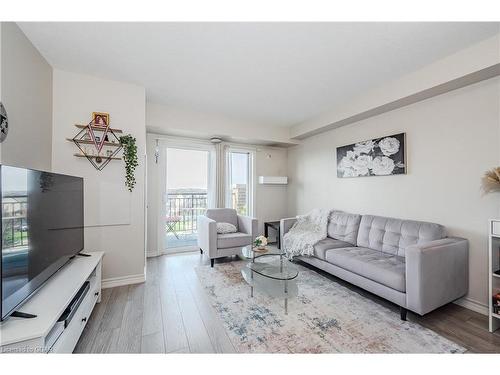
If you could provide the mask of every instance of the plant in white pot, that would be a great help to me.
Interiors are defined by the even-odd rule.
[[[254,245],[257,249],[262,250],[264,250],[265,249],[267,244],[268,244],[267,238],[264,236],[257,236],[254,241]]]

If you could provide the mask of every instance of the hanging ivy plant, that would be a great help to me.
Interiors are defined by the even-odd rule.
[[[137,153],[136,138],[129,134],[128,135],[122,136],[119,139],[124,149],[123,155],[123,159],[125,163],[125,173],[126,171],[125,180],[125,184],[130,192],[134,187],[136,182],[135,177],[135,170],[138,165]]]

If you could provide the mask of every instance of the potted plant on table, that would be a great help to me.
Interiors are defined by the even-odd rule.
[[[266,245],[268,244],[267,238],[264,236],[259,236],[255,238],[254,242],[254,246],[259,250],[261,250],[261,251],[266,249]]]

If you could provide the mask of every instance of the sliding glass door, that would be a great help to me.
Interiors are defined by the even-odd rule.
[[[211,158],[211,150],[206,147],[185,147],[173,144],[166,147],[165,152],[166,156],[165,167],[165,189],[163,203],[163,221],[162,230],[164,243],[163,248],[163,253],[171,253],[190,250],[197,248],[197,216],[204,215],[209,205],[211,190],[211,172],[210,168]]]

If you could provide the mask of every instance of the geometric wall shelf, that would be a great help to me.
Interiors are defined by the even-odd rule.
[[[122,148],[122,146],[119,139],[115,133],[122,133],[122,130],[118,129],[113,129],[108,126],[96,125],[93,120],[89,124],[85,125],[76,124],[75,126],[81,130],[71,139],[66,140],[73,142],[79,149],[81,153],[73,155],[79,157],[86,157],[91,164],[99,171],[108,165],[111,160],[120,160],[121,158],[116,156]]]

